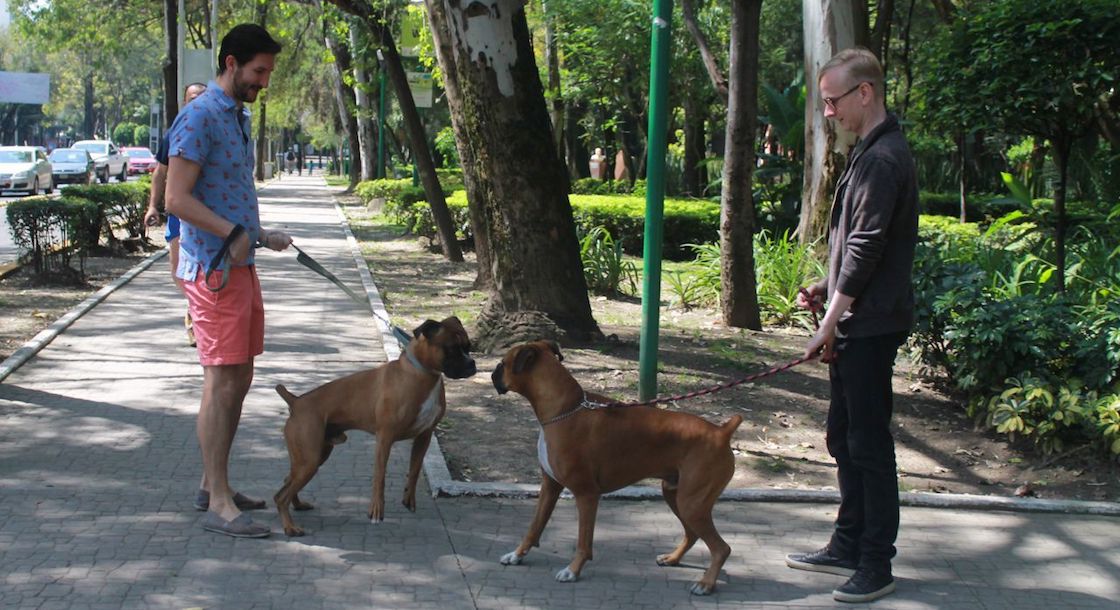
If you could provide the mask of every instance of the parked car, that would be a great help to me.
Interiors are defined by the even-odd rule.
[[[128,170],[128,174],[153,173],[156,167],[157,161],[149,148],[145,147],[126,147],[121,149],[127,158]]]
[[[43,148],[34,146],[1,146],[0,151],[0,191],[13,190],[23,191],[30,195],[37,194],[41,188],[45,194],[53,191],[52,168]]]
[[[58,185],[67,183],[88,184],[92,183],[95,177],[95,164],[89,152],[83,149],[62,148],[52,151],[48,157],[52,167],[52,175],[54,184]]]
[[[87,150],[93,158],[95,165],[95,171],[98,178],[102,183],[107,183],[110,176],[116,176],[121,183],[127,180],[127,157],[122,154],[116,145],[107,140],[83,140],[73,143],[72,148]]]

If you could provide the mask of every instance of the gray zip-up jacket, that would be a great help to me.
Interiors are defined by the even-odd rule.
[[[914,299],[911,275],[918,232],[918,192],[914,162],[896,116],[888,114],[887,118],[856,145],[851,154],[846,168],[837,185],[830,213],[829,247],[830,257],[826,295],[838,291],[855,299],[848,311],[841,316],[837,329],[837,337],[867,337],[910,330],[913,321]]]

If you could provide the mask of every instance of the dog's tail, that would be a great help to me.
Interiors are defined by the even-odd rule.
[[[277,384],[275,387],[276,392],[283,398],[288,405],[290,410],[293,405],[295,401],[298,397],[293,394],[285,388],[284,384]]]
[[[726,442],[730,443],[730,438],[744,419],[738,414],[734,415],[726,422],[719,427],[720,432]]]

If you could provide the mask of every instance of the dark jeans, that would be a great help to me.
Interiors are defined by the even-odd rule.
[[[898,349],[905,339],[906,332],[869,337],[837,339],[834,347],[837,357],[830,365],[831,399],[827,422],[827,447],[837,464],[841,502],[829,548],[836,556],[857,558],[861,567],[889,570],[899,525],[899,505],[894,442],[890,430],[893,401],[892,385],[893,365]]]

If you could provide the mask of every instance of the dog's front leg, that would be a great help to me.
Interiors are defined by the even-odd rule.
[[[371,523],[381,523],[384,518],[384,496],[386,473],[393,440],[390,435],[379,432],[376,436],[376,449],[370,508],[368,514]]]
[[[412,443],[410,465],[403,497],[403,505],[411,512],[416,512],[416,489],[420,470],[434,431],[434,427],[413,438]]]
[[[588,561],[592,560],[592,552],[593,538],[599,500],[599,494],[590,494],[576,497],[579,526],[577,548],[576,552],[569,566],[557,573],[555,577],[558,582],[573,582],[578,580],[583,565]]]
[[[542,471],[542,482],[534,517],[523,540],[516,550],[503,555],[499,562],[504,565],[517,565],[521,564],[523,557],[529,552],[531,548],[539,546],[540,537],[555,507],[564,487]]]

